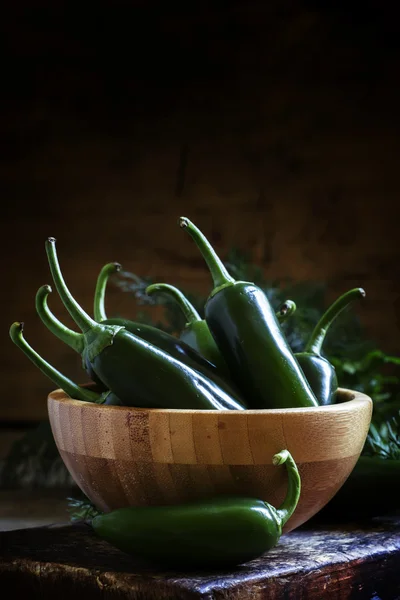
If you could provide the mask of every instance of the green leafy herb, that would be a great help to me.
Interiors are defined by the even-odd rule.
[[[94,505],[86,496],[77,494],[76,497],[67,497],[68,504],[67,505],[67,509],[70,515],[70,522],[89,521],[101,513]]]
[[[383,459],[400,460],[400,413],[396,416],[394,416],[387,420],[382,422],[378,425],[372,423],[370,429],[364,449],[363,454],[371,456],[378,456]]]
[[[14,443],[5,459],[0,472],[0,488],[7,489],[24,488],[28,489],[39,488],[71,488],[76,485],[63,462],[54,441],[49,422],[44,420],[35,428],[26,432],[23,436]]]

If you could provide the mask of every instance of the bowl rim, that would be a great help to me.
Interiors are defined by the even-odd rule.
[[[238,418],[238,415],[258,415],[273,414],[275,415],[292,413],[297,414],[312,414],[314,415],[333,412],[341,414],[355,410],[369,404],[372,406],[372,400],[370,396],[358,391],[339,387],[338,394],[352,397],[347,400],[336,404],[307,407],[280,408],[268,409],[223,410],[176,409],[172,408],[148,408],[124,406],[103,405],[92,402],[79,400],[71,398],[60,388],[54,390],[49,393],[47,399],[48,402],[56,402],[72,406],[83,407],[91,409],[96,408],[103,410],[110,410],[134,413],[171,414],[183,414],[220,415]]]

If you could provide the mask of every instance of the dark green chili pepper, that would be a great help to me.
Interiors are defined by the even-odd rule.
[[[172,285],[166,284],[152,284],[146,288],[146,293],[150,295],[159,292],[165,293],[168,296],[173,298],[178,304],[183,313],[186,320],[185,326],[179,337],[184,342],[190,346],[212,363],[216,365],[225,376],[229,376],[229,372],[226,364],[212,336],[205,320],[203,320],[195,308],[181,291]]]
[[[107,391],[100,394],[90,389],[79,386],[67,377],[63,375],[49,363],[42,358],[28,343],[25,339],[23,333],[24,324],[21,322],[14,322],[11,326],[9,332],[11,338],[15,345],[22,350],[27,357],[39,368],[41,372],[53,382],[57,387],[61,389],[69,396],[74,399],[89,402],[93,402],[101,404],[112,404],[117,405],[121,403],[119,401],[112,392]]]
[[[161,292],[172,298],[177,302],[183,313],[186,320],[185,326],[179,337],[183,341],[196,350],[196,351],[218,367],[225,377],[229,377],[229,371],[225,361],[222,356],[209,329],[206,320],[201,317],[193,305],[179,289],[170,284],[153,284],[147,287],[146,293],[150,295]],[[281,322],[294,313],[296,306],[293,301],[288,300],[281,305],[276,314],[278,321]]]
[[[229,274],[221,261],[203,234],[189,219],[182,217],[179,226],[187,230],[200,250],[213,277],[214,287],[205,304],[205,318],[212,334],[230,370],[231,377],[248,401],[248,407],[255,409],[318,406],[318,403],[289,345],[266,295],[260,288],[253,283],[234,280]]]
[[[294,354],[301,367],[320,405],[332,404],[336,401],[338,385],[337,375],[334,366],[325,358],[321,356],[322,346],[329,328],[333,322],[344,309],[352,302],[357,299],[364,298],[366,294],[362,288],[354,288],[341,296],[332,304],[317,323],[303,352]]]
[[[60,269],[57,257],[54,238],[49,238],[46,242],[46,250],[53,279],[58,292],[66,308],[84,336],[84,356],[100,379],[121,401],[125,405],[147,408],[170,408],[207,409],[212,410],[223,409],[244,410],[245,406],[241,399],[232,393],[226,391],[230,386],[226,383],[224,389],[209,378],[155,346],[129,332],[122,326],[100,324],[95,321],[80,307],[67,288]]]
[[[216,367],[201,356],[193,349],[173,336],[154,327],[118,318],[110,318],[101,322],[107,325],[124,326],[132,333],[167,352],[172,356],[204,374],[230,393],[234,384],[229,384],[222,380]],[[70,329],[58,320],[48,307],[47,299],[52,290],[49,285],[43,285],[36,294],[36,310],[42,321],[52,333],[76,351],[82,355],[83,366],[89,376],[100,390],[107,390],[107,386],[102,383],[94,371],[84,352],[84,336]],[[104,293],[106,277],[118,267],[118,263],[108,263],[101,271],[96,288],[95,315],[100,319],[106,316],[104,308]],[[100,287],[103,286],[103,293],[99,294]]]
[[[123,326],[130,332],[158,347],[166,352],[178,360],[199,371],[208,377],[215,379],[216,383],[222,385],[221,377],[226,380],[228,374],[218,365],[199,352],[197,348],[193,347],[185,340],[181,340],[155,327],[122,318],[107,318],[105,307],[105,294],[107,282],[110,275],[120,270],[122,266],[118,263],[108,263],[101,270],[98,277],[96,286],[94,306],[94,317],[96,321],[108,325],[112,325]]]
[[[219,497],[190,504],[169,506],[127,507],[94,517],[91,523],[96,533],[102,538],[121,550],[164,567],[197,569],[235,566],[254,559],[271,549],[278,543],[283,527],[295,510],[300,496],[301,483],[296,464],[288,451],[284,450],[274,456],[273,465],[286,465],[288,476],[288,486],[286,498],[278,509],[259,499],[240,497]]]

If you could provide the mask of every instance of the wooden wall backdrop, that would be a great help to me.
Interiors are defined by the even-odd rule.
[[[99,4],[94,13],[44,3],[10,5],[1,25],[7,51],[2,90],[1,132],[4,144],[1,167],[2,203],[1,235],[2,291],[0,298],[2,387],[0,421],[46,419],[46,395],[53,386],[8,339],[8,329],[13,320],[24,320],[27,341],[73,379],[82,379],[78,357],[45,330],[35,313],[34,298],[38,287],[51,281],[43,245],[47,236],[57,237],[60,262],[69,287],[83,307],[90,312],[96,276],[103,263],[117,259],[128,270],[206,292],[211,281],[192,241],[176,226],[179,215],[189,216],[204,230],[222,256],[233,244],[250,251],[271,277],[288,276],[300,280],[325,280],[331,297],[357,284],[365,287],[369,298],[357,309],[370,332],[385,350],[399,354],[400,262],[399,203],[399,52],[396,46],[396,19],[389,6],[367,1],[362,11],[349,10],[347,3],[303,3],[247,0],[229,3],[229,8],[210,8],[212,4],[193,2],[183,10],[159,1]],[[108,296],[108,311],[135,315],[134,302],[114,289]],[[73,325],[54,292],[49,303],[58,316]]]

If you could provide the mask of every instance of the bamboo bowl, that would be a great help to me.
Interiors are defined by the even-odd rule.
[[[372,401],[367,395],[340,388],[340,404],[308,408],[234,411],[211,411],[160,409],[140,409],[125,407],[103,406],[71,399],[61,390],[52,391],[48,397],[48,412],[53,435],[62,459],[76,483],[98,509],[105,512],[130,505],[150,505],[177,504],[219,495],[244,495],[260,498],[277,507],[284,498],[287,482],[286,468],[272,466],[272,456],[284,448],[289,450],[298,466],[302,482],[301,498],[295,512],[286,525],[284,532],[291,531],[306,522],[328,503],[349,476],[359,457],[367,435],[372,413]]]

